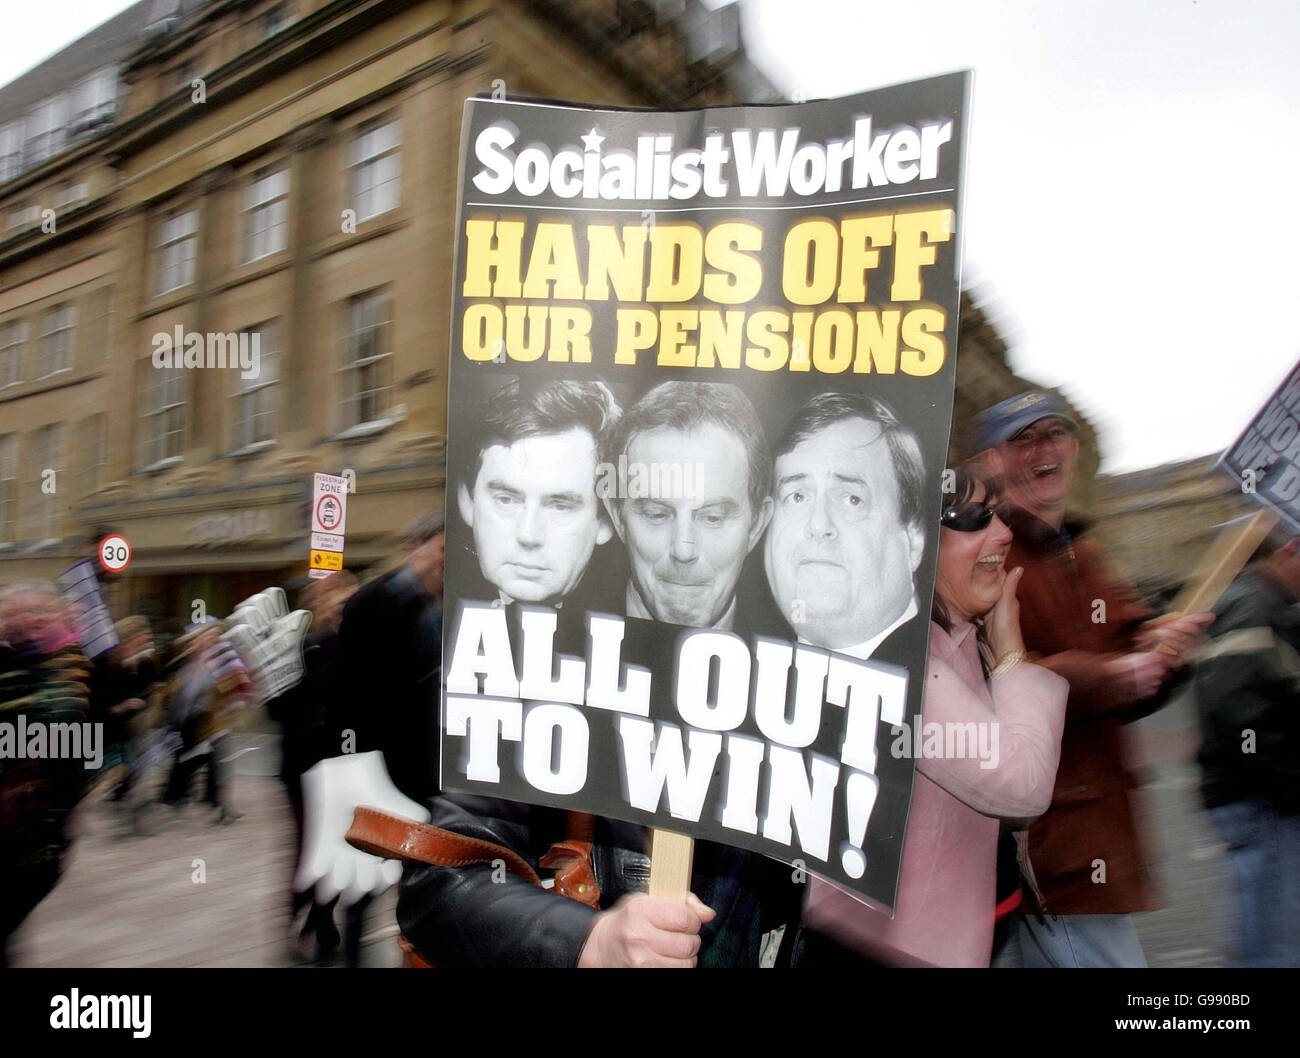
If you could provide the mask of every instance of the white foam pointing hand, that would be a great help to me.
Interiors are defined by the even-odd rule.
[[[357,807],[364,806],[420,822],[428,822],[429,811],[397,790],[385,767],[381,752],[374,751],[325,759],[302,775],[304,806],[304,850],[301,864],[293,882],[295,890],[302,892],[315,885],[317,902],[325,903],[338,895],[343,906],[351,906],[364,895],[381,893],[401,879],[401,861],[387,860],[354,849],[344,840]]]

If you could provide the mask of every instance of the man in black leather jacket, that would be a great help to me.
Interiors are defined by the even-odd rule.
[[[735,848],[696,842],[691,900],[684,905],[643,895],[649,873],[648,832],[644,827],[607,819],[594,820],[593,865],[601,892],[600,911],[532,884],[490,863],[454,868],[409,865],[404,875],[396,914],[404,935],[428,961],[445,967],[706,966],[758,966],[764,934],[790,921],[797,912],[799,892],[790,867]],[[552,845],[568,837],[566,812],[496,799],[459,794],[438,796],[431,803],[433,825],[508,847],[520,854],[534,868]]]

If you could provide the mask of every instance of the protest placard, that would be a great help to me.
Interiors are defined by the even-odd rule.
[[[954,382],[959,301],[960,189],[970,75],[956,74],[846,98],[805,104],[659,113],[479,99],[466,103],[451,345],[441,782],[444,788],[609,816],[752,850],[804,867],[885,907],[893,904],[913,776],[911,754],[895,754],[897,726],[919,715]]]
[[[1293,531],[1300,532],[1300,365],[1297,365],[1220,459],[1219,466],[1239,483],[1244,494],[1251,496],[1287,521]]]
[[[1251,516],[1226,525],[1170,606],[1170,613],[1209,612],[1281,518],[1293,533],[1300,533],[1300,365],[1295,366],[1234,442],[1221,455],[1218,466],[1238,483],[1243,493],[1264,507]]]
[[[103,598],[94,565],[90,560],[83,560],[62,573],[57,580],[60,592],[71,606],[73,618],[79,641],[88,658],[94,659],[119,643],[112,616]]]
[[[286,593],[280,587],[270,587],[241,601],[226,621],[225,637],[235,648],[253,676],[256,693],[262,701],[273,699],[298,683],[304,675],[303,640],[311,626],[312,616],[308,610],[289,610]]]

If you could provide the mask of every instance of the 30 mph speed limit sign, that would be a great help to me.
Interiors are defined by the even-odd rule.
[[[98,549],[98,555],[101,566],[108,572],[120,572],[129,566],[132,556],[132,550],[127,540],[121,535],[114,534],[106,537],[100,542]]]

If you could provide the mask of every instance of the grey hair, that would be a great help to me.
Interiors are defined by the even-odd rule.
[[[54,600],[58,600],[60,594],[51,581],[34,578],[30,578],[14,582],[0,589],[0,611],[10,608],[19,597],[26,595],[37,595]]]

